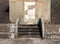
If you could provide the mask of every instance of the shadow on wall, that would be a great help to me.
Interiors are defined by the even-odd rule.
[[[9,12],[9,5],[5,11],[6,12],[10,13]]]

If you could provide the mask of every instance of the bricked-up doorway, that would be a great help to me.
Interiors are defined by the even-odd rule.
[[[25,13],[24,18],[24,22],[26,22],[28,24],[33,24],[35,19],[35,2],[24,2],[24,11]]]

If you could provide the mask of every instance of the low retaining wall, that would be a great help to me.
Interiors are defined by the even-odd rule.
[[[60,38],[60,25],[50,24],[45,24],[44,28],[45,32],[44,30],[45,34],[44,33],[45,36],[44,37],[49,39],[53,39],[56,40],[54,39],[59,40]]]
[[[13,24],[0,24],[0,38],[2,39],[6,38],[4,39],[8,38],[12,38],[10,37],[14,38],[14,33],[16,32],[14,32],[16,28],[15,26],[17,25]]]

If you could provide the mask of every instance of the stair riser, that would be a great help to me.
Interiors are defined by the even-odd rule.
[[[29,35],[40,35],[40,33],[38,32],[18,32],[18,34]]]
[[[29,30],[21,29],[23,30],[18,30],[18,32],[39,32],[39,30],[35,30],[31,29],[33,30]]]

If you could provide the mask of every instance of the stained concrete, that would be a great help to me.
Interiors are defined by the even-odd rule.
[[[9,0],[10,13],[9,17],[11,21],[11,22],[15,22],[18,17],[20,18],[20,24],[22,22],[23,24],[24,20],[24,14],[25,16],[24,9],[24,2],[28,1],[27,0],[23,1],[24,0]],[[35,19],[33,24],[36,24],[39,18],[43,18],[45,22],[50,22],[50,1],[52,0],[37,0],[37,1],[35,6],[36,10],[35,14],[36,13],[35,15]],[[31,1],[29,0],[28,0],[29,2]],[[27,22],[29,22],[28,20]],[[33,21],[33,20],[32,19],[32,21]],[[30,22],[31,22],[31,21],[30,20]],[[26,24],[27,24],[27,23],[26,22]]]
[[[0,39],[0,44],[53,44],[55,43],[50,40],[43,39],[43,40],[39,38],[22,38],[18,39]]]
[[[5,11],[9,5],[9,0],[0,0],[0,13]]]

